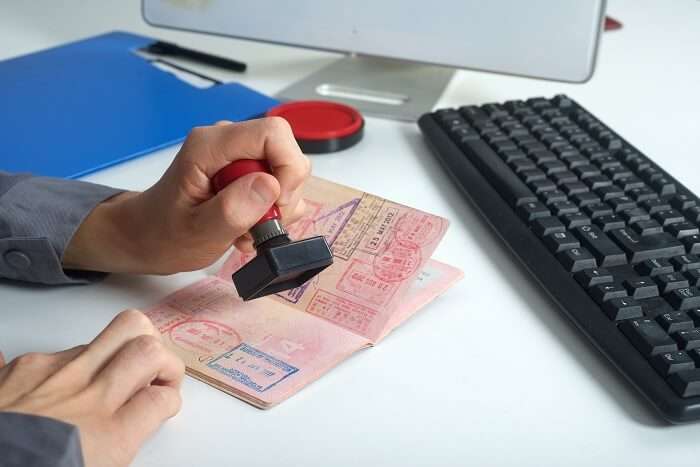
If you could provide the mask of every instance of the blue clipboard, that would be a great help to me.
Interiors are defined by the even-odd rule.
[[[196,87],[153,65],[133,52],[152,43],[155,39],[122,32],[112,32],[50,49],[0,62],[0,170],[70,178],[75,178],[182,141],[193,127],[212,124],[220,120],[241,121],[262,115],[279,102],[237,83],[217,84],[205,89]]]

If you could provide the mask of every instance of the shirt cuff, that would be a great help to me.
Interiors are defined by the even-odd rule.
[[[53,466],[60,467],[80,467],[84,465],[78,429],[74,426],[54,419],[39,416],[8,412],[0,412],[0,453],[2,453],[1,465],[11,467]]]
[[[64,271],[61,261],[65,250],[81,223],[98,204],[122,191],[110,187],[78,181],[39,177],[31,177],[19,180],[0,196],[0,271],[0,275],[4,278],[48,284],[84,283],[100,279],[105,273],[90,271]]]

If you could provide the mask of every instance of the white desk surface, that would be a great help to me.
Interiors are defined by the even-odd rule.
[[[183,387],[184,403],[181,413],[146,444],[134,463],[139,466],[175,465],[414,466],[462,465],[485,466],[698,465],[700,454],[700,424],[669,427],[555,307],[456,190],[431,155],[415,125],[368,118],[364,141],[343,153],[313,157],[315,173],[449,218],[453,224],[434,256],[465,269],[465,279],[373,349],[360,352],[291,399],[268,411],[261,411],[189,377]],[[446,106],[568,93],[675,175],[696,193],[700,193],[699,90],[700,0],[671,1],[610,1],[608,13],[624,22],[624,29],[604,34],[597,70],[590,83],[573,85],[466,71],[459,72],[438,105]],[[336,58],[331,54],[151,28],[141,20],[138,0],[34,2],[2,2],[0,13],[1,59],[114,29],[143,33],[247,61],[250,69],[245,75],[206,70],[224,80],[239,80],[269,94]],[[46,288],[0,283],[0,346],[9,358],[28,351],[53,351],[90,340],[120,309],[149,305],[170,292],[203,276],[205,271],[168,277],[111,277],[101,284],[87,287]],[[133,189],[144,189],[159,178],[178,148],[173,148],[88,176],[87,180]],[[41,120],[35,121],[37,134],[41,134]]]

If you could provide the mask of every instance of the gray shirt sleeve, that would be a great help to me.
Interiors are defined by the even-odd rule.
[[[0,171],[0,277],[4,278],[48,284],[59,284],[87,282],[102,277],[103,273],[86,271],[65,271],[61,263],[64,251],[79,226],[96,205],[121,192],[113,188],[79,181],[15,174]]]
[[[45,466],[68,467],[80,467],[84,466],[78,429],[74,426],[49,418],[9,412],[0,412],[0,467],[41,467]]]

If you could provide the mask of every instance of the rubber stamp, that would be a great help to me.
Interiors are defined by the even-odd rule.
[[[333,256],[324,236],[317,236],[300,240],[292,241],[280,221],[281,215],[277,206],[273,205],[267,212],[250,230],[257,253],[256,257],[233,273],[232,278],[238,294],[245,301],[299,287],[333,263]],[[264,160],[241,159],[233,162],[219,171],[212,180],[214,189],[218,192],[236,179],[253,172],[270,172]]]

